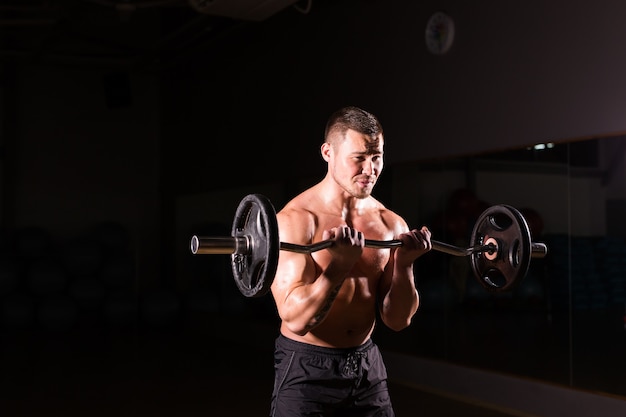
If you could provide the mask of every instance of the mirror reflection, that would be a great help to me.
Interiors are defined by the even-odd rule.
[[[400,336],[389,334],[378,328],[387,348],[485,369],[529,377],[590,390],[625,395],[626,343],[626,236],[623,219],[626,209],[626,142],[622,136],[559,144],[541,144],[529,148],[396,168],[393,173],[394,189],[410,189],[415,195],[398,197],[412,221],[429,223],[438,239],[462,246],[470,245],[471,230],[480,214],[494,204],[510,204],[521,211],[528,224],[533,240],[547,244],[548,254],[544,259],[532,259],[527,274],[514,290],[504,293],[488,293],[479,283],[472,271],[471,259],[435,253],[417,263],[419,288],[422,296],[421,313],[409,330]]]

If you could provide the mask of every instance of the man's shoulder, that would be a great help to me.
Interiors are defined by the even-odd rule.
[[[300,198],[295,198],[287,203],[277,214],[277,218],[279,225],[279,230],[281,235],[281,239],[286,239],[293,243],[310,243],[311,239],[315,232],[318,222],[317,217],[311,209]]]
[[[314,213],[315,209],[309,200],[300,195],[295,197],[284,205],[280,211],[277,214],[279,218],[287,219],[291,222],[300,222],[298,223],[308,222],[315,218]]]
[[[283,206],[280,212],[289,212],[295,214],[300,214],[305,215],[312,212],[316,210],[316,206],[318,199],[312,189],[308,189],[293,197]]]
[[[404,218],[398,213],[386,207],[381,205],[380,210],[379,208],[380,217],[388,228],[395,231],[396,233],[400,233],[405,231],[409,228]]]

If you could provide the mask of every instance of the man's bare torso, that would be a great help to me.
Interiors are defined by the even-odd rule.
[[[375,325],[380,280],[390,255],[390,249],[382,249],[364,248],[361,258],[344,281],[325,319],[316,327],[304,335],[298,335],[291,332],[285,326],[281,326],[281,332],[287,337],[304,342],[322,346],[337,347],[351,347],[360,345],[370,337]],[[385,240],[394,238],[393,214],[373,198],[368,199],[356,209],[351,209],[342,213],[332,212],[318,202],[311,193],[305,194],[291,201],[283,210],[290,210],[292,216],[296,213],[299,224],[308,229],[306,235],[311,237],[310,242],[299,242],[305,245],[321,241],[323,231],[336,227],[346,225],[362,232],[366,239]],[[319,274],[330,262],[330,254],[324,249],[311,254],[309,259],[310,267],[306,270],[311,271],[312,279],[316,278]]]

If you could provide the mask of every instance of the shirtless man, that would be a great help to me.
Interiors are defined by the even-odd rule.
[[[394,416],[387,386],[387,372],[378,348],[371,338],[378,315],[386,326],[398,332],[408,326],[419,305],[419,297],[414,283],[413,262],[431,249],[430,232],[426,227],[410,231],[406,221],[370,195],[383,169],[383,129],[375,116],[357,107],[346,107],[330,115],[320,153],[329,166],[323,179],[291,200],[277,215],[280,241],[306,245],[323,240],[333,240],[333,246],[310,254],[281,251],[276,275],[270,288],[282,323],[275,347],[275,378],[271,409],[271,417],[325,416]],[[403,246],[395,248],[364,248],[365,238],[373,240],[401,239]]]

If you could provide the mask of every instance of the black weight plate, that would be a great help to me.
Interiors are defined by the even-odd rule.
[[[275,276],[278,260],[280,247],[275,209],[268,198],[260,194],[250,194],[243,198],[238,206],[232,227],[232,237],[246,237],[248,241],[248,250],[241,253],[235,253],[231,255],[233,276],[238,287],[242,294],[247,297],[260,297],[268,292]]]
[[[502,204],[487,208],[479,217],[473,229],[470,242],[471,247],[484,245],[487,239],[492,238],[496,240],[498,245],[497,256],[493,259],[488,259],[483,252],[475,252],[470,255],[470,261],[474,274],[481,285],[491,292],[502,292],[512,290],[527,274],[532,253],[530,232],[527,222],[521,213],[512,206]]]

